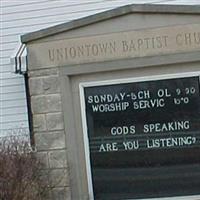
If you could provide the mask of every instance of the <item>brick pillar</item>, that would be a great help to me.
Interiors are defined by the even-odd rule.
[[[33,129],[36,147],[38,156],[45,164],[45,165],[50,171],[49,177],[47,177],[54,188],[50,195],[50,199],[57,200],[71,200],[70,190],[69,175],[68,177],[69,171],[67,161],[66,146],[65,141],[66,141],[64,129],[63,113],[62,109],[58,69],[54,69],[50,68],[52,69],[36,70],[29,71],[29,84],[31,100],[31,106],[33,117]]]

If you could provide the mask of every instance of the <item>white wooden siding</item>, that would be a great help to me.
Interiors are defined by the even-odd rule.
[[[20,40],[20,35],[58,24],[69,21],[117,7],[129,4],[137,3],[140,4],[144,3],[171,4],[187,4],[192,5],[196,4],[200,5],[200,0],[127,0],[1,0],[1,16],[0,55],[0,136],[8,134],[14,130],[12,129],[19,130],[21,129],[28,130],[28,120],[26,102],[24,80],[22,76],[11,73],[10,57]]]

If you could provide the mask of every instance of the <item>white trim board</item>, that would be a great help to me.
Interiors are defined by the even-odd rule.
[[[193,196],[188,196],[174,197],[159,198],[144,199],[139,199],[142,200],[200,200],[200,195],[191,195]]]

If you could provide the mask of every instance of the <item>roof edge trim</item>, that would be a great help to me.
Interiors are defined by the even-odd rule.
[[[173,5],[153,4],[129,4],[127,5],[115,8],[114,9],[102,12],[92,15],[74,20],[47,28],[43,29],[33,32],[25,34],[21,36],[21,41],[22,43],[26,43],[46,37],[60,33],[74,29],[84,26],[88,25],[102,21],[107,20],[111,18],[120,16],[132,13],[154,13],[185,14],[200,14],[200,6],[198,5]]]

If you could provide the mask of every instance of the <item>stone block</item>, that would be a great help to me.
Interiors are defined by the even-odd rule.
[[[41,184],[45,187],[40,188],[42,193],[42,198],[43,196],[42,200],[48,200],[52,199],[49,197],[52,197],[52,191],[49,177],[50,173],[49,169],[42,169],[41,171],[40,169],[39,175],[38,173],[40,181],[43,183]]]
[[[57,151],[53,151],[49,152],[49,162],[50,168],[66,168],[67,166],[67,162],[66,151],[64,150],[55,150]]]
[[[54,188],[52,192],[53,199],[56,200],[71,200],[71,195],[70,188],[68,187],[60,187],[58,188]]]
[[[49,95],[46,95],[47,110],[48,114],[50,112],[58,112],[62,110],[61,102],[61,98],[60,94],[53,94]]]
[[[29,70],[28,74],[29,72],[29,77],[39,77],[43,76],[58,75],[59,73],[59,72],[57,68],[51,68],[49,69],[43,69],[33,70]]]
[[[31,96],[36,95],[42,94],[43,92],[43,83],[41,78],[30,78],[29,80],[29,84],[30,94]]]
[[[59,81],[58,76],[50,76],[43,78],[43,86],[44,94],[48,94],[59,93],[60,91],[60,85]]]
[[[52,195],[52,191],[51,190],[47,192],[48,193],[44,195],[46,196],[39,198],[41,199],[36,199],[39,200],[57,200],[55,199],[54,199]]]
[[[48,130],[60,130],[64,129],[64,125],[63,116],[61,112],[57,113],[51,113],[46,115],[47,127]]]
[[[53,94],[49,95],[45,95],[33,96],[31,99],[32,110],[33,114],[39,114],[53,112],[57,112],[61,111],[61,99],[60,94]]]
[[[35,114],[46,113],[48,110],[47,102],[46,101],[46,97],[43,95],[39,96],[35,96],[31,97],[31,103],[32,113]]]
[[[50,179],[50,183],[52,187],[64,187],[69,186],[69,173],[68,169],[52,169],[50,172],[50,176],[49,174]]]
[[[60,149],[64,149],[65,147],[65,136],[64,131],[53,131],[55,132],[38,133],[35,134],[35,139],[36,147],[38,151],[43,150],[49,150]]]
[[[37,152],[36,155],[39,160],[43,165],[44,169],[49,168],[49,161],[48,152]]]
[[[46,119],[44,114],[35,114],[37,115],[33,115],[33,127],[35,132],[46,131],[47,127],[46,126]]]

